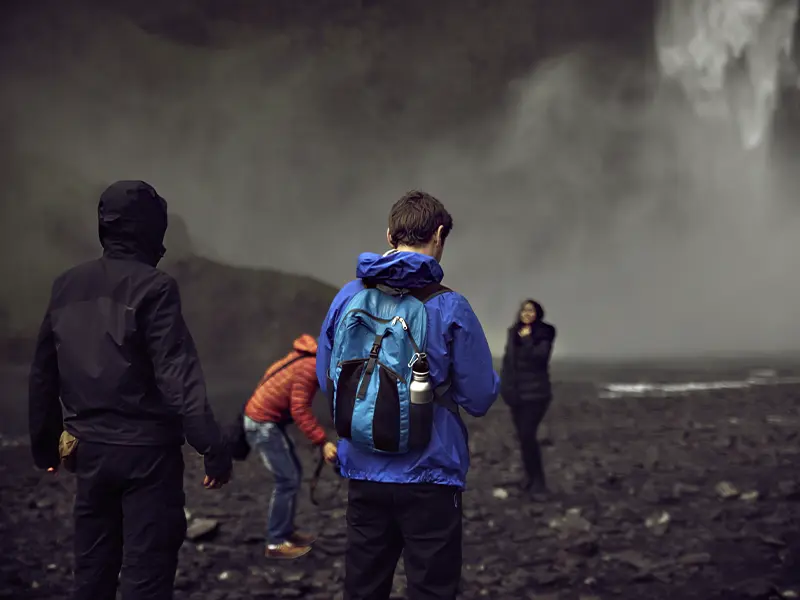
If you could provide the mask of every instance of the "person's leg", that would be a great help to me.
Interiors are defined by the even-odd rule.
[[[302,484],[303,472],[302,465],[297,455],[295,447],[290,437],[284,429],[282,432],[287,444],[288,451],[288,455],[294,468],[294,474],[296,485],[293,496],[293,500],[291,504],[291,509],[290,520],[291,530],[290,535],[295,532],[295,528],[294,524],[297,510],[297,496]]]
[[[530,431],[529,440],[527,444],[526,453],[527,457],[526,462],[531,484],[531,491],[536,492],[545,492],[547,489],[545,475],[542,462],[541,449],[537,436],[540,425],[543,420],[549,406],[549,402],[533,403],[530,409],[529,421]]]
[[[394,512],[394,492],[397,485],[354,480],[349,480],[348,486],[347,527],[347,542],[345,554],[345,573],[344,600],[388,600],[391,593],[393,576],[403,547],[402,537]]]
[[[273,423],[258,423],[251,421],[245,425],[251,447],[257,450],[265,466],[273,474],[274,482],[268,510],[267,545],[267,556],[275,558],[294,558],[308,552],[309,548],[293,544],[291,540],[294,529],[293,521],[296,510],[296,500],[301,482],[301,469],[290,440],[282,428]]]
[[[81,442],[76,454],[76,496],[74,508],[74,553],[75,559],[73,600],[114,600],[122,561],[122,523],[121,492],[108,477],[104,467],[105,451],[108,447]]]
[[[415,484],[402,487],[398,500],[399,509],[398,517],[405,546],[404,561],[408,582],[408,600],[452,600],[456,598],[460,583],[462,562],[462,493],[458,488],[431,484]]]
[[[317,540],[317,535],[297,529],[295,524],[297,504],[297,493],[296,491],[291,518],[292,527],[292,531],[287,540],[296,546],[309,546]],[[303,473],[303,469],[302,464],[297,454],[295,446],[288,434],[285,435],[290,449],[291,457],[297,471],[298,491],[302,485]]]
[[[512,416],[520,446],[520,454],[526,478],[522,485],[523,489],[530,489],[536,482],[539,470],[537,466],[538,444],[536,437],[537,420],[536,415],[536,407],[530,403],[522,403],[512,408]]]
[[[122,502],[124,521],[124,553],[121,586],[123,600],[172,600],[179,550],[185,538],[187,524],[184,511],[185,499],[183,487],[184,463],[181,447],[121,447],[118,465],[119,473],[126,473],[127,483]]]

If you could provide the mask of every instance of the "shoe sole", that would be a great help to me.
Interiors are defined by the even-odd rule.
[[[302,557],[306,555],[311,551],[311,547],[307,547],[307,548],[304,552],[292,555],[265,554],[265,558],[272,560],[293,560]]]
[[[317,541],[318,537],[314,537],[313,539],[306,539],[302,544],[300,543],[294,544],[297,546],[310,546],[314,544]]]

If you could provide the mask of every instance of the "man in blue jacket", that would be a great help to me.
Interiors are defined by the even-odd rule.
[[[393,576],[399,557],[403,552],[410,600],[455,598],[460,582],[462,558],[462,495],[470,460],[465,426],[458,415],[443,406],[436,405],[430,442],[424,450],[392,455],[374,453],[357,448],[348,440],[340,440],[338,447],[341,474],[349,480],[348,498],[345,600],[389,600]],[[394,289],[415,290],[441,282],[443,273],[440,263],[445,241],[453,226],[452,217],[438,200],[425,192],[411,191],[393,205],[386,238],[392,249],[384,255],[365,253],[359,256],[355,280],[344,286],[336,296],[322,325],[317,358],[317,374],[322,391],[327,391],[329,365],[336,328],[349,301],[365,287],[364,280]],[[432,298],[425,305],[427,316],[427,355],[433,387],[450,380],[449,394],[454,402],[472,416],[484,416],[498,396],[499,379],[493,368],[492,356],[483,329],[465,297],[449,290]]]

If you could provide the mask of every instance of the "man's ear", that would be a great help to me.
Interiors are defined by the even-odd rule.
[[[441,247],[444,245],[443,232],[443,227],[441,224],[437,229],[434,235],[434,239],[437,245]]]
[[[387,242],[390,247],[395,248],[396,246],[393,241],[392,236],[391,238],[390,228],[387,228],[386,236]]]

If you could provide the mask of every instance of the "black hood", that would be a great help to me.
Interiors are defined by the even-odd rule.
[[[101,196],[98,207],[99,235],[106,256],[113,258],[132,258],[156,266],[166,251],[163,243],[168,224],[167,203],[152,186],[142,181],[118,181],[107,188]]]

